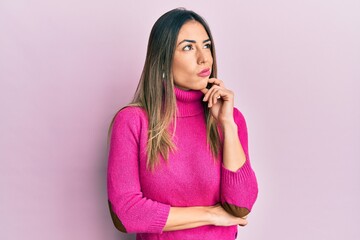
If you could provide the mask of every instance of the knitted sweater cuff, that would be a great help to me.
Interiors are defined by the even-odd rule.
[[[224,167],[223,163],[222,166],[222,179],[224,183],[231,185],[237,185],[246,182],[255,178],[255,174],[253,170],[250,165],[248,160],[246,160],[246,162],[235,172],[232,171]]]
[[[159,205],[155,214],[154,215],[153,223],[149,226],[149,232],[153,232],[162,233],[167,221],[171,206],[165,204],[159,203]]]

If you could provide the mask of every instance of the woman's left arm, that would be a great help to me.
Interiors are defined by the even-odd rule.
[[[234,95],[232,91],[226,89],[222,81],[213,78],[208,81],[214,85],[209,90],[205,89],[201,91],[205,94],[204,101],[207,101],[212,115],[222,127],[223,137],[223,163],[221,167],[222,174],[221,177],[221,203],[225,210],[238,217],[243,217],[249,214],[257,198],[258,192],[258,186],[256,176],[251,166],[248,151],[248,138],[247,127],[245,119],[241,112],[236,108],[234,108]]]
[[[242,146],[239,139],[238,130],[238,126],[235,122],[234,120],[227,122],[222,125],[223,137],[224,137],[223,144],[223,166],[227,169],[234,172],[238,171],[245,163],[246,161],[246,157]]]

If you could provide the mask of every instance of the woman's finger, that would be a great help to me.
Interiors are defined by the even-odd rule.
[[[210,83],[217,85],[221,87],[225,87],[224,82],[222,80],[214,78],[211,78],[207,81]]]
[[[249,223],[245,220],[245,222],[240,223],[239,226],[245,226]]]
[[[222,90],[218,87],[216,88],[214,88],[210,94],[208,98],[209,100],[209,107],[212,107],[215,103],[216,105],[217,99],[218,101],[217,96],[219,96],[219,92]]]
[[[219,88],[220,87],[215,85],[211,87],[205,94],[204,101],[208,101],[209,100],[212,93],[215,89]]]
[[[212,100],[214,106],[220,98],[221,96],[221,89],[218,89],[214,90],[214,91],[212,95]]]

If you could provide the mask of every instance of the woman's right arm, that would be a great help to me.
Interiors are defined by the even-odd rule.
[[[169,215],[165,226],[163,231],[169,231],[180,230],[198,227],[207,225],[226,226],[238,225],[245,226],[247,223],[246,217],[240,218],[235,217],[224,210],[220,204],[213,206],[186,207],[171,207]]]
[[[114,119],[111,131],[107,171],[107,188],[109,208],[115,227],[120,231],[128,233],[161,233],[166,223],[170,210],[171,206],[145,197],[141,191],[139,165],[139,145],[143,134],[142,130],[147,129],[147,121],[145,113],[140,108],[134,107],[126,107],[119,111]]]

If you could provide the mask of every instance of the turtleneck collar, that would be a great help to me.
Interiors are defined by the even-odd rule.
[[[175,86],[174,85],[174,90],[177,102],[177,117],[187,117],[197,115],[203,112],[204,111],[202,97],[203,99],[204,95],[200,90],[183,90]]]

